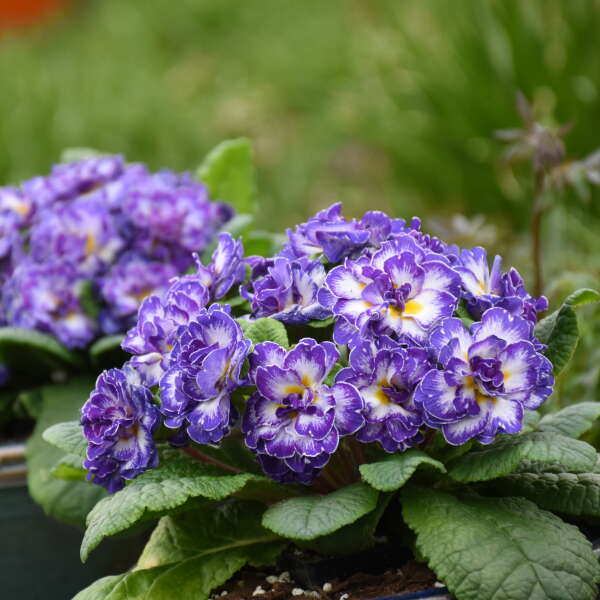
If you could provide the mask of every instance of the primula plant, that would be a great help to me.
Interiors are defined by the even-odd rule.
[[[344,218],[338,203],[288,232],[285,244],[274,256],[246,256],[241,241],[222,233],[209,261],[172,283],[164,295],[146,297],[122,346],[132,357],[121,367],[102,372],[81,411],[81,421],[58,424],[45,431],[45,439],[67,452],[54,472],[68,478],[82,478],[111,492],[90,511],[81,551],[83,561],[104,538],[159,520],[134,570],[100,580],[76,596],[80,600],[130,598],[163,599],[176,589],[179,598],[205,599],[244,565],[270,565],[295,546],[329,555],[351,553],[369,547],[383,534],[399,549],[410,545],[459,600],[596,599],[600,568],[590,542],[577,526],[600,515],[600,479],[595,448],[578,439],[600,415],[600,405],[583,403],[543,417],[541,410],[578,340],[575,306],[600,299],[594,290],[575,291],[556,312],[537,320],[549,308],[545,298],[530,296],[519,273],[486,254],[484,248],[459,249],[421,231],[420,220],[404,221],[373,210],[357,221]]]

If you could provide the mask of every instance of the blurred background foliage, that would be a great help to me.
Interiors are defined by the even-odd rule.
[[[130,159],[182,170],[195,168],[206,151],[222,139],[244,135],[253,140],[260,177],[261,209],[258,226],[274,230],[295,224],[331,202],[342,200],[351,216],[376,207],[399,216],[423,215],[430,230],[466,246],[481,243],[506,255],[526,276],[531,273],[528,236],[533,189],[530,165],[503,161],[505,146],[493,136],[496,130],[520,126],[514,98],[519,89],[533,102],[538,120],[550,127],[573,121],[565,141],[569,156],[579,160],[600,146],[600,54],[596,49],[600,24],[600,0],[402,0],[302,0],[180,0],[168,3],[157,0],[70,0],[62,12],[26,28],[3,27],[0,38],[0,183],[10,183],[48,170],[66,146],[86,146],[125,154]],[[579,286],[597,286],[600,272],[599,206],[597,189],[576,193],[571,187],[546,195],[549,205],[543,231],[546,290],[554,302]],[[598,312],[587,308],[576,374],[561,384],[568,396],[578,401],[598,396]]]

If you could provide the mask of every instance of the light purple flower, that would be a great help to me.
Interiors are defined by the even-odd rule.
[[[167,170],[141,178],[128,189],[123,200],[123,210],[136,228],[145,234],[140,240],[145,239],[151,244],[151,240],[157,240],[169,244],[175,244],[191,252],[196,251],[201,252],[207,246],[218,229],[232,217],[232,211],[228,205],[210,202],[206,187],[186,174],[180,175]]]
[[[195,276],[185,276],[173,281],[163,301],[157,296],[150,296],[143,301],[138,313],[137,324],[129,330],[122,344],[123,349],[133,355],[131,365],[139,371],[146,385],[152,386],[157,384],[168,366],[171,352],[177,341],[179,327],[187,324],[201,314],[208,301],[208,293],[205,287],[196,280]]]
[[[416,391],[415,401],[423,408],[427,425],[441,429],[448,443],[459,445],[474,437],[483,443],[490,443],[498,433],[517,433],[522,429],[524,409],[537,409],[551,393],[554,381],[552,365],[548,359],[535,350],[532,322],[510,314],[502,308],[494,307],[484,313],[481,322],[474,323],[469,330],[456,318],[445,319],[430,335],[429,344],[442,369],[431,369],[425,376]]]
[[[355,434],[358,440],[366,443],[376,441],[388,452],[402,451],[422,440],[420,429],[424,423],[422,409],[415,404],[413,394],[418,383],[432,366],[425,349],[414,347],[403,348],[389,338],[378,338],[378,343],[364,342],[358,345],[351,351],[349,359],[350,366],[340,371],[336,377],[336,381],[344,381],[352,384],[360,393],[364,402],[365,425]]]
[[[38,330],[52,335],[69,348],[83,348],[95,337],[97,330],[96,323],[85,313],[80,303],[80,293],[84,280],[72,264],[56,262],[39,265],[31,262],[23,262],[16,269],[4,286],[2,300],[7,322],[10,326]]]
[[[123,158],[119,156],[104,156],[55,165],[49,175],[36,177],[23,183],[21,187],[25,195],[32,200],[36,207],[41,208],[63,200],[69,200],[81,194],[91,193],[107,183],[117,178],[122,174],[124,166]]]
[[[165,426],[175,429],[185,427],[190,438],[197,443],[217,445],[230,429],[237,416],[237,412],[231,401],[231,393],[242,384],[241,369],[251,346],[250,340],[244,338],[240,326],[230,315],[229,307],[213,304],[209,309],[205,309],[187,325],[180,328],[176,344],[172,351],[170,365],[160,381],[161,411],[165,417]]]
[[[112,263],[125,244],[117,232],[113,218],[106,205],[100,200],[93,198],[81,198],[69,203],[64,203],[39,212],[30,231],[30,247],[32,258],[38,262],[46,262],[53,259],[59,259],[75,264],[81,272],[93,276],[103,267]]]
[[[548,309],[548,300],[543,296],[536,299],[529,295],[525,288],[523,280],[516,269],[511,268],[509,272],[502,274],[502,258],[497,255],[494,259],[491,271],[488,266],[487,253],[484,248],[478,247],[461,251],[459,261],[455,268],[460,275],[463,289],[463,296],[467,302],[467,307],[473,318],[480,319],[483,313],[488,309],[495,306],[503,308],[514,315],[521,316],[534,323],[537,321],[537,313]]]
[[[459,276],[440,255],[423,250],[410,235],[403,234],[384,244],[370,259],[363,257],[355,261],[346,258],[345,263],[332,269],[327,275],[325,288],[321,289],[318,296],[320,303],[333,311],[334,315],[341,317],[336,324],[335,340],[339,343],[355,344],[360,338],[383,335],[393,335],[422,344],[426,339],[428,331],[441,319],[453,315],[457,305],[459,292]]]
[[[0,187],[0,222],[9,217],[20,227],[27,225],[29,223],[34,211],[34,206],[32,200],[19,189],[11,185],[6,187]]]
[[[229,233],[220,233],[217,246],[212,255],[212,262],[207,266],[202,265],[196,254],[196,260],[198,267],[198,279],[208,290],[213,300],[217,300],[224,297],[234,285],[239,284],[245,278],[244,250],[242,242],[238,240],[234,240]]]
[[[320,304],[317,298],[318,293],[325,280],[326,271],[319,260],[311,261],[304,256],[293,261],[280,256],[272,259],[264,259],[254,256],[250,285],[241,287],[241,295],[251,302],[253,318],[272,317],[285,323],[296,324],[306,323],[312,320],[322,320],[331,316],[331,311]]]
[[[98,377],[95,388],[81,410],[81,422],[85,436],[88,442],[87,455],[83,465],[88,471],[87,479],[106,488],[111,494],[122,488],[126,480],[133,479],[146,470],[158,466],[158,455],[152,435],[159,423],[160,414],[153,402],[152,392],[140,382],[135,371],[126,366],[122,369],[112,369],[104,372]]]
[[[331,455],[337,448],[340,436],[352,434],[364,424],[362,399],[354,386],[341,382],[329,387],[323,382],[339,358],[339,353],[332,342],[317,343],[314,339],[304,338],[290,352],[271,342],[258,344],[250,358],[251,367],[250,375],[258,391],[248,400],[242,426],[247,446],[256,454],[265,472],[278,481],[290,481],[295,480],[308,484],[325,465]]]
[[[140,305],[145,298],[153,295],[163,298],[170,282],[178,273],[175,265],[150,260],[136,253],[129,253],[123,255],[99,280],[99,286],[100,294],[107,308],[100,313],[100,325],[104,333],[109,334],[126,330],[132,326],[131,320],[137,312]]]

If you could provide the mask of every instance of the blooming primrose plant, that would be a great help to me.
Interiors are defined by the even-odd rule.
[[[83,558],[105,538],[150,517],[162,517],[134,571],[90,586],[78,598],[111,598],[135,579],[151,600],[185,580],[181,598],[204,598],[246,563],[257,566],[274,563],[290,543],[328,554],[353,552],[375,543],[375,534],[385,534],[394,545],[414,545],[458,600],[536,598],[595,599],[600,570],[591,545],[579,530],[553,514],[600,517],[600,487],[595,449],[579,439],[600,415],[600,405],[582,403],[542,417],[539,410],[549,396],[578,339],[575,306],[600,299],[594,290],[578,290],[556,312],[537,320],[548,307],[546,298],[532,298],[515,268],[503,273],[499,256],[491,259],[483,248],[461,249],[423,233],[418,219],[407,222],[373,210],[358,220],[344,218],[338,203],[290,231],[283,249],[271,257],[245,256],[242,242],[222,233],[209,264],[197,263],[197,271],[174,280],[164,295],[146,297],[122,347],[133,356],[122,368],[103,372],[82,410],[81,423],[64,423],[47,430],[45,439],[82,458],[88,480],[112,492],[89,513],[82,551]],[[185,550],[176,540],[186,535]]]

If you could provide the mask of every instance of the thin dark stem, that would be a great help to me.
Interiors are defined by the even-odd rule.
[[[220,461],[219,460],[205,454],[195,448],[189,446],[183,448],[184,452],[193,458],[199,461],[207,464],[211,464],[218,467],[229,471],[233,473],[238,474],[242,473],[241,470]]]
[[[543,199],[544,189],[544,172],[540,170],[535,173],[535,182],[531,224],[531,243],[532,259],[534,270],[534,294],[536,297],[542,295],[543,291],[542,241],[542,223],[545,206]]]

